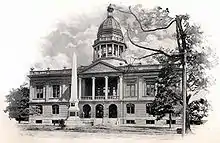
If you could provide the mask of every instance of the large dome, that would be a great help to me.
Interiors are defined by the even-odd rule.
[[[106,60],[110,62],[118,63],[125,62],[122,58],[122,54],[126,49],[127,47],[124,41],[124,40],[121,28],[119,22],[112,16],[113,14],[114,9],[110,4],[107,9],[107,18],[103,21],[99,27],[97,35],[97,39],[94,41],[93,48],[93,61],[100,60]]]
[[[102,23],[99,28],[98,30],[97,37],[98,39],[102,37],[105,37],[109,35],[116,35],[122,38],[123,36],[119,22],[112,16],[108,16]]]

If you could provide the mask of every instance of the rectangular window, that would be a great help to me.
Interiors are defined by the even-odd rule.
[[[101,45],[102,53],[102,57],[106,57],[106,49],[105,45]]]
[[[151,103],[147,103],[146,106],[146,113],[150,113],[151,107]]]
[[[59,124],[59,120],[52,120],[52,123],[55,124]]]
[[[126,90],[127,96],[134,97],[135,95],[135,84],[127,84]]]
[[[135,112],[135,104],[130,104],[132,103],[126,105],[127,109],[127,113],[130,114],[134,114]]]
[[[37,85],[36,87],[36,91],[37,97],[38,99],[42,99],[43,97],[43,86],[41,85]]]
[[[107,50],[108,56],[111,56],[112,54],[112,45],[110,44],[107,45]]]
[[[40,114],[43,114],[43,106],[41,105],[36,105],[36,112]]]
[[[36,120],[36,124],[42,124],[42,120]]]
[[[71,84],[69,84],[69,94],[71,94]]]
[[[171,123],[172,124],[176,124],[176,120],[172,120]],[[166,124],[170,124],[170,120],[166,120]]]
[[[114,44],[114,55],[117,56],[116,54],[117,52],[117,47],[118,49],[117,45]]]
[[[75,112],[70,112],[70,116],[75,116]]]
[[[123,46],[119,46],[119,56],[121,56],[121,54],[123,51]]]
[[[154,96],[155,94],[155,84],[146,82],[145,95],[146,96]]]
[[[129,124],[135,124],[135,120],[126,120],[126,123]]]
[[[60,95],[60,86],[58,85],[53,85],[53,98],[58,98]]]
[[[155,120],[146,120],[146,124],[155,124]]]
[[[59,114],[59,106],[57,105],[52,105],[52,113],[55,114]]]

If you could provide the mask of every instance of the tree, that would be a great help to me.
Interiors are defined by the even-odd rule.
[[[177,70],[177,65],[167,65],[162,68],[157,80],[158,85],[157,88],[157,94],[155,98],[155,99],[151,105],[151,110],[150,114],[157,116],[157,120],[159,120],[161,119],[168,114],[169,116],[169,126],[171,129],[172,119],[172,115],[180,113],[178,108],[181,104],[181,92],[180,88],[178,88],[180,85],[180,78],[176,78],[180,75],[178,68]]]
[[[207,116],[208,108],[207,100],[203,99],[204,98],[199,97],[194,101],[190,99],[200,94],[205,94],[208,88],[213,82],[212,78],[206,74],[206,70],[213,68],[213,60],[209,60],[214,58],[214,56],[209,46],[204,47],[203,44],[202,34],[200,27],[195,25],[191,25],[185,20],[187,27],[185,31],[186,37],[186,61],[187,67],[186,90],[187,94],[186,99],[186,130],[187,132],[191,131],[190,126],[190,121],[193,120],[201,121],[204,116]],[[160,57],[156,57],[160,63],[165,65],[161,72],[159,76],[159,80],[164,86],[158,87],[158,94],[156,97],[155,102],[166,100],[171,107],[168,107],[164,105],[159,105],[156,107],[165,111],[171,108],[176,112],[173,113],[181,114],[182,110],[175,109],[179,105],[183,105],[183,99],[180,91],[178,85],[182,78],[178,71],[174,69],[182,69],[181,61],[170,61],[165,58],[167,57]],[[173,94],[167,94],[168,91]],[[186,16],[186,17],[188,21],[188,16]]]
[[[6,95],[6,101],[8,104],[8,105],[4,111],[6,114],[7,112],[9,113],[9,117],[10,119],[13,118],[19,122],[19,123],[24,120],[28,120],[29,115],[35,114],[39,113],[39,111],[36,107],[36,109],[32,108],[29,108],[29,88],[25,86],[27,85],[25,83],[18,88],[16,89],[12,89],[8,95]]]
[[[168,113],[170,116],[172,113],[181,114],[179,107],[183,105],[183,99],[179,83],[183,77],[182,74],[183,65],[187,63],[186,90],[187,95],[186,98],[186,130],[190,130],[190,121],[193,116],[197,116],[195,110],[198,110],[201,105],[196,101],[190,102],[191,98],[197,95],[202,93],[202,91],[206,91],[212,82],[210,77],[206,75],[206,70],[213,68],[213,60],[216,65],[216,57],[214,57],[213,52],[210,47],[204,44],[204,37],[200,27],[196,25],[189,22],[189,15],[178,15],[173,18],[169,16],[169,12],[168,7],[164,10],[160,7],[148,11],[144,9],[139,5],[133,8],[129,7],[129,10],[125,10],[121,7],[116,8],[118,11],[131,16],[134,20],[128,23],[129,16],[125,16],[123,21],[126,26],[127,33],[127,37],[130,43],[135,46],[139,48],[144,49],[152,53],[135,59],[138,59],[152,57],[158,61],[163,67],[159,76],[158,81],[159,84],[158,89],[158,93],[152,105],[152,109],[151,111],[153,115],[157,115],[159,120]],[[167,31],[175,22],[176,26],[176,32],[169,38],[176,41],[177,46],[172,49],[162,47],[160,48],[154,48],[147,45],[144,41],[148,35],[153,33],[155,36],[161,36],[158,34],[154,34],[161,31],[166,33]],[[203,113],[198,120],[205,115],[207,111],[206,107]],[[160,37],[160,40],[163,40],[163,37]],[[202,104],[205,106],[208,105],[209,104]],[[200,101],[204,101],[201,99],[197,100]],[[194,108],[195,106],[199,108]],[[170,118],[171,121],[171,115]]]

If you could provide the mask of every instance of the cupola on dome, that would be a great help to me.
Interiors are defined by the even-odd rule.
[[[107,18],[103,21],[99,27],[98,31],[97,36],[98,39],[104,37],[108,37],[114,35],[120,38],[123,38],[123,36],[119,22],[112,16],[112,14],[114,10],[111,6],[112,5],[110,5],[107,10],[108,14]]]
[[[122,54],[126,49],[127,47],[124,41],[124,40],[121,28],[119,22],[112,16],[114,9],[110,4],[107,9],[107,18],[103,21],[99,27],[97,35],[97,39],[94,41],[93,48],[93,61],[99,60],[116,61],[121,61],[125,62],[124,61],[122,58]]]

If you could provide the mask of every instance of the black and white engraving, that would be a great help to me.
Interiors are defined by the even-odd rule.
[[[211,47],[205,44],[205,40],[202,29],[191,21],[193,21],[188,14],[177,15],[168,8],[163,8],[158,6],[147,9],[140,5],[125,6],[116,4],[104,5],[105,11],[91,20],[88,16],[88,20],[79,20],[80,24],[76,24],[77,26],[61,22],[57,24],[57,30],[51,32],[45,39],[46,42],[42,45],[43,49],[42,54],[46,57],[52,57],[61,54],[55,65],[51,59],[46,68],[44,66],[47,61],[34,63],[27,76],[28,80],[27,84],[22,85],[18,88],[11,91],[6,97],[8,104],[4,111],[12,118],[18,122],[18,127],[26,131],[31,130],[54,132],[55,130],[61,132],[79,132],[118,133],[122,134],[127,133],[151,135],[171,134],[180,137],[194,132],[193,129],[204,124],[207,120],[211,106],[206,97],[209,93],[208,88],[214,83],[214,79],[205,72],[213,68],[217,63],[217,58]],[[89,28],[83,32],[82,27]]]

